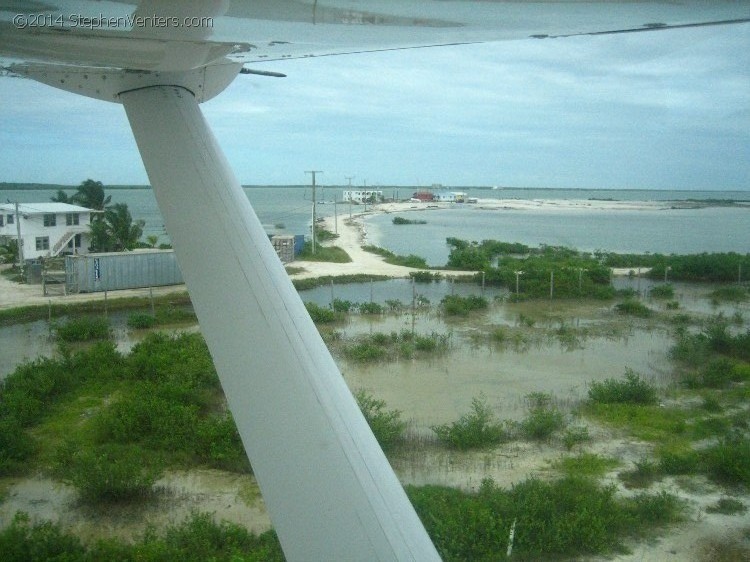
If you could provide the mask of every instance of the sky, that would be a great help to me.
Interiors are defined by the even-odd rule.
[[[750,23],[630,34],[515,41],[274,62],[254,67],[286,73],[286,79],[241,75],[220,95],[201,106],[242,185],[285,185],[309,183],[305,170],[322,170],[317,183],[344,186],[352,175],[352,186],[403,185],[490,186],[629,189],[750,190]],[[121,105],[88,99],[27,80],[0,77],[0,182],[32,182],[76,185],[88,177],[108,185],[149,183]]]

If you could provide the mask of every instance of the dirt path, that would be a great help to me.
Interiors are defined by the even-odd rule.
[[[387,276],[397,278],[409,277],[410,272],[425,271],[420,269],[390,264],[386,263],[381,256],[363,250],[362,245],[366,244],[366,232],[363,220],[364,212],[350,219],[339,218],[337,227],[334,226],[334,217],[327,217],[323,224],[327,230],[338,233],[338,238],[325,244],[340,247],[351,257],[352,261],[348,263],[297,261],[290,265],[303,268],[304,271],[290,275],[294,279],[300,279],[327,276],[359,274]],[[441,275],[450,276],[461,276],[474,275],[474,271],[440,271]],[[388,206],[374,212],[382,212],[391,210]]]

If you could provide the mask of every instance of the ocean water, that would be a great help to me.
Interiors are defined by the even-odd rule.
[[[485,210],[469,205],[456,205],[448,209],[429,209],[418,216],[428,222],[424,225],[393,226],[392,215],[376,215],[366,218],[368,241],[400,254],[415,254],[426,258],[431,265],[444,265],[448,256],[447,236],[471,240],[496,239],[536,246],[540,244],[563,245],[585,250],[605,250],[623,252],[691,253],[729,251],[750,253],[750,205],[736,206],[711,205],[698,208],[672,208],[667,202],[661,209],[619,210],[571,209]],[[644,190],[486,189],[471,187],[454,187],[450,190],[467,192],[470,197],[529,200],[598,200],[683,202],[693,200],[705,202],[726,200],[750,201],[750,191],[654,191]],[[258,187],[243,188],[261,222],[269,233],[309,234],[312,195],[310,187],[292,186]],[[113,203],[127,203],[133,218],[145,220],[144,235],[157,234],[161,243],[169,240],[151,188],[107,189]],[[363,210],[362,206],[341,203],[344,187],[317,187],[317,216],[337,215],[343,218]],[[26,203],[49,201],[57,189],[0,189],[0,201],[16,201]],[[408,198],[416,189],[412,187],[381,188],[386,197]],[[67,190],[72,196],[76,189]]]
[[[449,247],[445,241],[448,236],[477,241],[490,239],[521,243],[534,247],[544,244],[570,247],[587,251],[603,250],[625,253],[649,253],[682,254],[706,252],[750,252],[750,207],[725,207],[717,206],[688,209],[597,210],[593,209],[481,210],[464,204],[450,209],[432,209],[419,213],[419,218],[428,224],[395,226],[391,223],[394,215],[375,215],[366,220],[368,241],[402,255],[415,254],[423,257],[433,266],[444,265],[448,259]]]

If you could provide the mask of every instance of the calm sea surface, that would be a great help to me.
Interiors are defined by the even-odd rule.
[[[622,252],[695,253],[725,251],[750,252],[750,206],[738,207],[716,206],[688,209],[671,209],[667,204],[663,210],[549,210],[483,210],[466,204],[443,210],[431,209],[418,215],[428,223],[424,225],[393,226],[392,215],[377,215],[367,219],[368,241],[401,254],[415,254],[425,257],[431,265],[444,265],[448,257],[447,236],[472,240],[495,239],[535,246],[540,244],[563,245],[585,250],[599,249]],[[742,191],[685,191],[514,189],[489,190],[466,187],[457,188],[473,197],[506,199],[541,200],[547,199],[647,201],[726,200],[750,200],[750,193]],[[311,190],[307,187],[249,187],[244,190],[268,233],[309,234],[311,211]],[[151,188],[106,190],[113,203],[126,202],[134,218],[146,221],[144,235],[157,234],[162,242],[168,242],[168,237]],[[318,187],[318,216],[334,215],[334,207],[340,217],[347,217],[350,211],[348,204],[333,205],[334,197],[341,202],[343,188]],[[0,190],[0,201],[48,202],[57,190],[10,190]],[[386,197],[409,197],[415,188],[382,188]],[[363,207],[354,205],[351,211],[357,213]],[[65,190],[72,195],[75,189]]]

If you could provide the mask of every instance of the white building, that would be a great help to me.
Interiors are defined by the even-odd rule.
[[[384,198],[382,190],[345,190],[343,193],[343,200],[361,204],[365,202],[369,203],[382,201]]]
[[[89,228],[92,214],[98,212],[90,209],[65,203],[44,202],[46,203],[28,203],[18,204],[18,223],[15,204],[0,204],[0,240],[6,242],[18,240],[18,225],[20,224],[23,258],[27,260],[56,256],[66,254],[87,253],[91,240]]]
[[[452,202],[463,203],[466,198],[466,192],[450,192],[448,193],[435,193],[433,200],[441,202]]]

